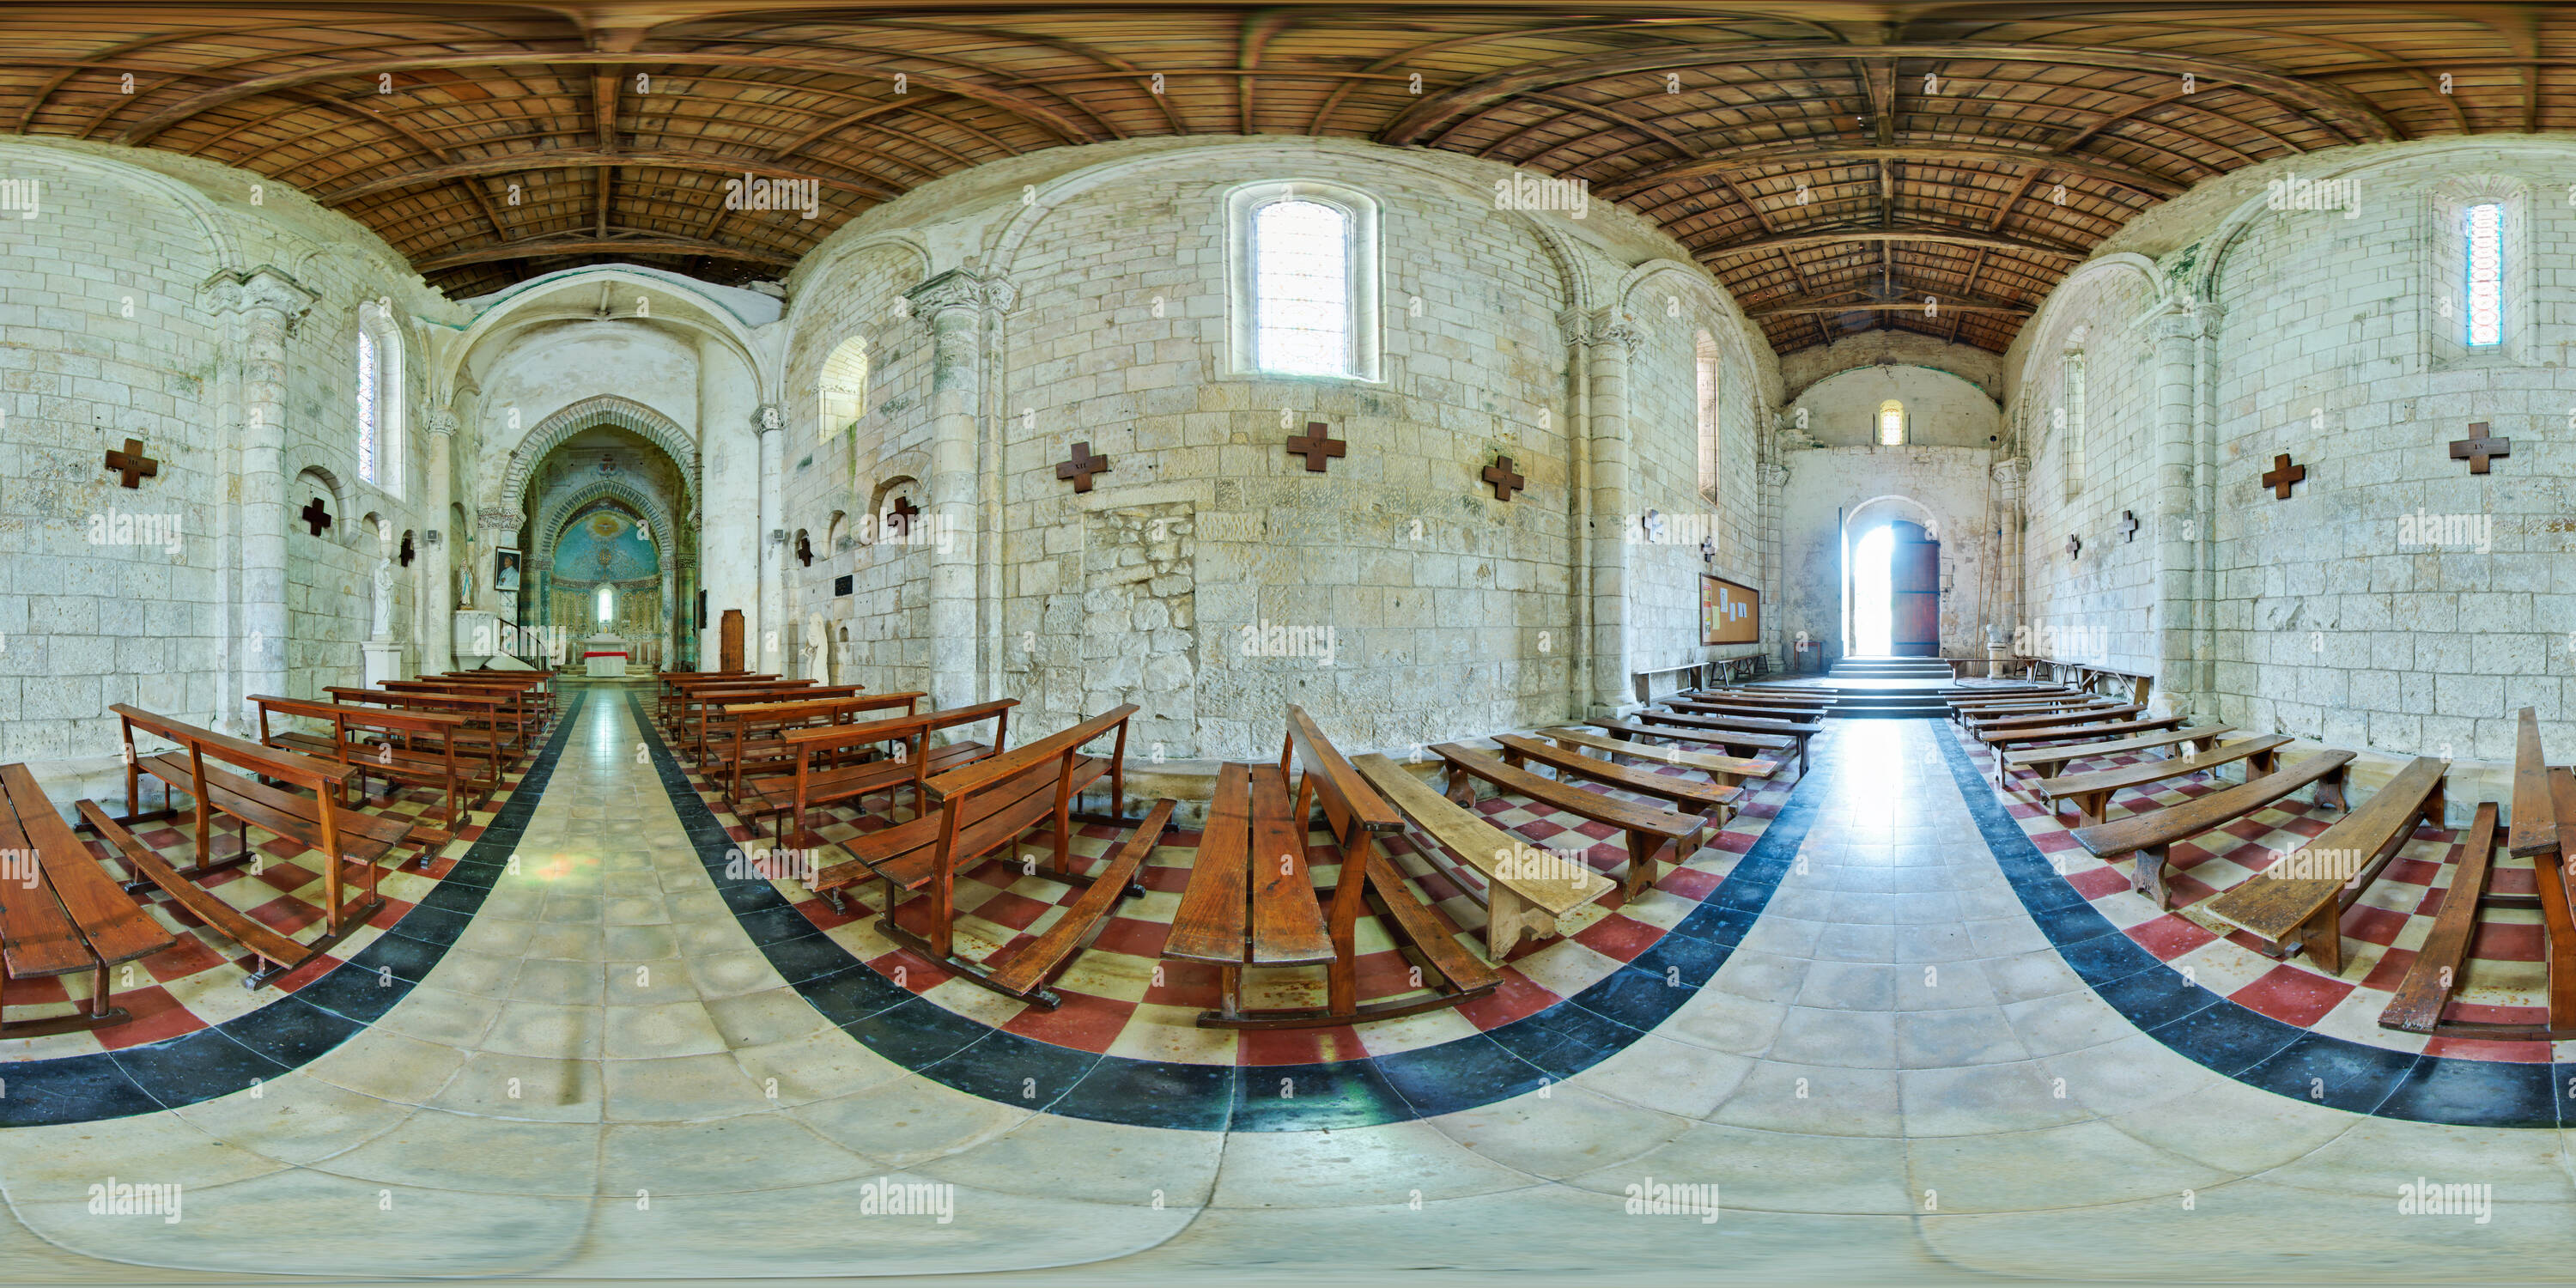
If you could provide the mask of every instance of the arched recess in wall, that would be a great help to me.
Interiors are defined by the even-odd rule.
[[[776,402],[779,376],[752,333],[750,323],[725,303],[705,293],[693,279],[630,265],[607,265],[552,273],[513,286],[496,297],[443,351],[432,387],[452,387],[471,383],[464,367],[480,348],[514,330],[566,320],[566,313],[545,309],[549,301],[577,302],[580,317],[596,317],[601,286],[610,287],[611,317],[632,316],[631,301],[635,294],[664,297],[665,305],[639,320],[714,338],[753,375],[760,403]]]
[[[852,335],[838,342],[825,359],[817,378],[818,441],[828,443],[843,433],[855,429],[857,421],[865,415],[871,361],[867,342],[863,336]]]
[[[842,270],[844,265],[878,249],[894,250],[912,262],[907,288],[932,276],[934,260],[918,235],[902,230],[871,232],[835,246],[831,238],[811,253],[790,276],[790,300],[785,318],[790,338],[801,335],[809,308],[822,307],[817,301],[828,293],[815,287]]]
[[[693,517],[698,511],[697,484],[700,457],[695,442],[676,423],[648,406],[617,395],[598,395],[561,408],[536,425],[512,452],[502,483],[499,506],[516,512],[522,507],[530,472],[556,445],[597,424],[613,425],[636,433],[660,448],[678,468],[684,509]]]
[[[2054,370],[2078,327],[2088,324],[2084,305],[2095,291],[2126,281],[2145,287],[2153,301],[2140,318],[2123,321],[2133,324],[2175,305],[2172,297],[2163,292],[2154,261],[2132,252],[2118,252],[2083,263],[2051,291],[2014,344],[2020,355],[2009,376],[2006,406],[2020,405],[2028,389],[2041,382],[2043,368]]]
[[[903,530],[892,507],[899,498],[919,510],[925,490],[917,478],[909,474],[895,474],[878,483],[871,492],[869,534],[862,539],[872,544],[894,544],[900,552],[909,533]]]
[[[180,208],[195,223],[217,274],[245,272],[249,267],[218,206],[202,192],[187,183],[149,169],[100,158],[44,142],[39,136],[15,136],[0,145],[0,154],[24,148],[47,164],[54,164],[146,190]]]
[[[352,507],[348,489],[336,473],[319,464],[305,466],[297,473],[286,504],[289,532],[302,531],[311,536],[311,530],[301,515],[309,502],[317,497],[323,501],[332,522],[317,538],[353,546],[349,533],[356,525],[349,517]]]
[[[593,503],[609,497],[623,502],[652,527],[651,542],[665,551],[681,552],[677,540],[681,533],[666,502],[620,477],[596,478],[550,499],[532,528],[535,533],[532,567],[550,568],[554,549],[562,534]]]

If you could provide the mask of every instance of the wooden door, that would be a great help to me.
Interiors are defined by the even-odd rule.
[[[1893,537],[1890,560],[1891,613],[1890,620],[1890,651],[1895,656],[1939,656],[1939,542],[1929,539],[1921,525],[1898,520],[1890,524]]]
[[[725,609],[720,620],[719,670],[738,673],[744,671],[744,618],[740,609]]]

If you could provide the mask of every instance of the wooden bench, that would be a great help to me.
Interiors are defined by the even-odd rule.
[[[1705,702],[1757,707],[1778,707],[1822,712],[1838,705],[1838,696],[1815,692],[1804,693],[1787,689],[1764,690],[1693,690],[1671,695],[1663,700],[1667,704],[1682,702]]]
[[[1809,741],[1822,730],[1822,723],[1723,715],[1700,715],[1649,710],[1636,713],[1639,720],[1648,724],[1677,726],[1694,730],[1748,738],[1759,737],[1783,740],[1769,745],[1747,741],[1732,744],[1759,750],[1794,750],[1802,778],[1809,769]]]
[[[2182,727],[2186,718],[2179,714],[2156,717],[2144,717],[2100,723],[2074,723],[1982,731],[1976,736],[1991,748],[1997,756],[2000,774],[2000,758],[2006,747],[2088,739],[2115,740],[2135,735]]]
[[[544,701],[532,687],[499,686],[470,681],[417,679],[382,681],[378,687],[390,692],[428,693],[458,696],[505,698],[504,705],[496,709],[495,723],[504,714],[510,719],[519,744],[524,747],[534,745],[540,737],[545,722]]]
[[[2285,735],[2267,735],[2217,746],[2190,758],[2167,757],[2090,773],[2044,778],[2034,790],[2049,806],[2054,818],[2058,802],[2072,799],[2078,810],[2080,827],[2104,822],[2111,799],[2118,791],[2208,771],[2242,760],[2247,762],[2249,776],[2258,777],[2275,772],[2276,751],[2293,740]]]
[[[1820,721],[1830,709],[1823,705],[1797,706],[1781,704],[1753,704],[1724,699],[1707,700],[1675,699],[1662,704],[1669,710],[1690,714],[1732,716],[1798,722]]]
[[[1132,703],[1033,742],[930,777],[921,785],[932,807],[916,819],[844,842],[850,860],[821,869],[814,885],[818,891],[840,888],[873,876],[885,884],[885,913],[876,928],[890,939],[950,972],[994,991],[1053,1010],[1061,1001],[1046,985],[1084,944],[1120,896],[1142,892],[1133,875],[1162,836],[1176,803],[1159,799],[1141,822],[1121,818],[1124,752]],[[960,875],[1042,822],[1052,824],[1054,859],[1043,876],[1085,890],[1054,926],[997,967],[955,953],[955,882]],[[1103,817],[1076,813],[1071,803],[1105,776],[1110,781],[1112,821],[1135,826],[1132,835],[1096,872],[1077,871],[1070,859],[1071,823]],[[918,931],[902,924],[903,894],[927,890],[927,897],[916,901],[927,924]],[[1116,747],[1107,761],[1082,754],[1083,744],[1113,735]],[[1023,874],[1040,874],[1032,858]]]
[[[2043,779],[2057,776],[2067,764],[2080,760],[2188,745],[2195,752],[2205,752],[2215,745],[2218,736],[2235,730],[2231,725],[2208,725],[2166,729],[2129,737],[2091,743],[2054,745],[2010,752],[1998,752],[1996,756],[1998,786],[2009,786],[2009,772],[2015,768],[2027,768]]]
[[[685,672],[658,672],[655,717],[656,723],[666,728],[674,728],[673,713],[682,695],[691,687],[729,682],[753,681],[779,678],[773,675],[758,674],[745,671]]]
[[[794,847],[818,847],[821,839],[806,831],[805,816],[811,808],[857,801],[880,791],[887,793],[889,814],[897,791],[913,789],[916,813],[927,806],[920,787],[927,778],[1006,750],[1008,716],[1018,699],[1003,700],[864,723],[836,724],[789,731],[784,737],[792,772],[747,778],[735,812],[754,828],[762,815],[792,818],[792,823],[773,825],[773,833]],[[995,723],[991,742],[964,741],[933,745],[930,739],[987,720]],[[892,757],[858,758],[889,744],[896,749]],[[827,894],[840,907],[838,890]]]
[[[2271,956],[2286,957],[2291,945],[2301,946],[2330,976],[2342,973],[2340,919],[2413,835],[2419,823],[2441,826],[2447,761],[2432,757],[2415,757],[2374,795],[2296,851],[2275,861],[2274,867],[2293,865],[2291,874],[2275,877],[2269,868],[2205,904],[2210,915],[2246,930],[2267,943]],[[2351,873],[2306,877],[2297,875],[2304,853],[2309,861],[2340,865],[2345,854],[2357,856]]]
[[[909,691],[898,693],[723,704],[710,719],[710,744],[700,771],[711,780],[722,780],[724,798],[730,806],[741,802],[743,778],[751,765],[783,766],[794,754],[784,738],[790,732],[812,727],[855,724],[864,713],[887,712],[886,719],[912,715],[925,692]]]
[[[1655,700],[1651,690],[1651,678],[1660,675],[1684,675],[1689,677],[1687,682],[1676,686],[1684,688],[1697,683],[1705,664],[1698,662],[1649,669],[1631,673],[1637,701],[1643,703]]]
[[[461,716],[463,722],[452,731],[427,739],[415,734],[413,746],[423,751],[452,742],[463,756],[482,755],[496,781],[504,766],[514,762],[528,750],[521,725],[509,712],[510,700],[501,694],[399,692],[326,685],[323,692],[335,704],[380,707],[411,712]]]
[[[2145,714],[2146,708],[2130,704],[2106,704],[2096,701],[2081,706],[2030,711],[2005,711],[1964,715],[1959,722],[1971,732],[1980,734],[1996,730],[2101,722]]]
[[[551,726],[557,714],[556,692],[553,685],[554,671],[521,672],[471,671],[420,676],[420,680],[472,684],[503,692],[525,692],[531,697],[541,730]]]
[[[1716,786],[1738,786],[1748,778],[1765,779],[1778,772],[1779,761],[1750,759],[1657,746],[1592,734],[1564,726],[1539,730],[1540,734],[1567,748],[1603,752],[1615,762],[1622,758],[1695,770],[1708,774]]]
[[[1619,887],[1582,863],[1529,862],[1539,851],[1441,794],[1380,753],[1353,758],[1354,768],[1398,812],[1438,844],[1420,850],[1430,860],[1443,848],[1485,880],[1486,957],[1499,964],[1525,933],[1551,937],[1563,933],[1559,919],[1576,908],[1596,901]]]
[[[1625,835],[1630,857],[1625,885],[1629,898],[1640,896],[1656,880],[1659,860],[1677,865],[1694,853],[1709,820],[1672,810],[1635,804],[1564,781],[1545,778],[1455,743],[1442,743],[1427,749],[1444,760],[1449,771],[1445,796],[1463,807],[1475,804],[1474,779],[1483,779],[1505,794],[1523,797],[1537,804],[1615,827]]]
[[[0,1022],[0,1038],[33,1037],[111,1027],[132,1017],[124,1007],[112,1005],[111,967],[152,955],[175,944],[175,937],[112,880],[55,809],[24,764],[0,765],[0,853],[12,861],[0,880],[0,982],[91,973],[91,993],[87,1008],[67,1015]]]
[[[2432,927],[2377,1022],[2382,1028],[2429,1035],[2441,1025],[2450,1000],[2464,976],[2480,908],[2488,896],[2492,859],[2499,833],[2499,812],[2496,802],[2480,802],[2460,847],[2450,882],[2437,909]]]
[[[669,705],[662,715],[664,725],[673,738],[682,738],[689,727],[692,711],[708,697],[720,698],[740,694],[782,692],[813,687],[814,681],[803,679],[788,680],[777,677],[729,678],[701,683],[684,682],[678,685]]]
[[[134,772],[148,773],[194,799],[198,865],[188,872],[174,869],[123,829],[140,815],[114,820],[85,802],[84,816],[122,853],[135,874],[129,889],[155,884],[187,910],[268,963],[245,981],[254,988],[337,944],[384,905],[377,894],[378,860],[411,838],[406,824],[348,808],[342,800],[354,768],[299,753],[261,746],[119,703],[110,709],[122,720],[132,793]],[[194,875],[253,860],[248,832],[253,826],[322,854],[324,934],[307,944],[291,940],[231,907],[196,883]],[[210,862],[212,817],[219,812],[240,824],[241,853],[220,863]],[[137,730],[179,745],[178,751],[138,756],[133,739]],[[362,865],[366,889],[356,901],[343,899],[344,863]],[[208,760],[250,771],[248,777],[210,766]]]
[[[688,742],[692,762],[704,771],[708,766],[710,736],[719,729],[723,711],[733,707],[856,697],[862,690],[858,685],[822,686],[800,681],[791,686],[701,689],[692,695],[689,705],[695,707],[696,717],[684,734]]]
[[[1681,741],[1721,747],[1727,756],[1745,759],[1763,759],[1757,753],[1790,751],[1800,746],[1796,740],[1782,736],[1630,722],[1606,718],[1584,720],[1585,725],[1601,729],[1613,737],[1624,739],[1650,737],[1670,741]]]
[[[475,774],[476,764],[457,760],[457,735],[466,722],[464,716],[439,712],[420,712],[255,695],[248,700],[257,706],[261,743],[332,760],[359,770],[357,783],[362,794],[369,772],[388,781],[442,789],[446,803],[441,834],[425,839],[433,848],[452,840],[466,819],[466,810],[483,805],[499,784],[497,764],[486,763],[486,773]],[[325,721],[329,734],[271,731],[271,715]],[[475,792],[470,805],[461,799],[467,788]],[[421,860],[425,866],[432,850],[424,849]],[[416,736],[423,746],[411,745]]]
[[[2341,808],[2344,776],[2353,752],[2327,751],[2307,757],[2279,771],[2176,805],[2073,831],[2074,840],[2107,863],[2133,857],[2132,889],[2151,898],[2160,910],[2172,907],[2163,869],[2170,844],[2227,825],[2315,783],[2319,805],[2330,792],[2334,807]]]
[[[1691,779],[1619,766],[1612,762],[1556,746],[1525,735],[1505,733],[1494,736],[1505,765],[1522,770],[1532,763],[1547,766],[1562,782],[1570,775],[1636,794],[1654,797],[1669,802],[1685,815],[1700,814],[1710,832],[1720,831],[1735,813],[1742,794],[1741,787],[1704,784]],[[1676,862],[1688,856],[1676,855]]]
[[[1304,709],[1291,705],[1278,765],[1222,764],[1208,822],[1162,955],[1218,966],[1220,1005],[1198,1017],[1200,1026],[1220,1028],[1311,1027],[1392,1018],[1450,1006],[1492,993],[1500,984],[1500,973],[1459,942],[1455,928],[1416,895],[1379,846],[1403,827],[1402,818],[1325,737]],[[1364,903],[1378,912],[1396,945],[1418,969],[1419,986],[1369,1003],[1359,1001],[1356,922]],[[1324,965],[1327,979],[1325,1006],[1247,1010],[1241,1002],[1245,968]],[[1309,817],[1319,803],[1339,849],[1340,865],[1329,906],[1311,883],[1305,856]],[[1301,770],[1292,806],[1288,773]]]

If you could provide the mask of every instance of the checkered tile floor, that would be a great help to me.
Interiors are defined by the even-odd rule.
[[[2499,1061],[2544,1062],[2576,1055],[2576,1043],[2505,1042],[2422,1036],[2380,1028],[2376,1021],[2428,935],[2453,870],[2460,832],[2421,828],[2342,919],[2345,961],[2340,975],[2327,975],[2303,952],[2279,962],[2257,951],[2258,940],[2197,909],[2324,831],[2341,813],[2312,806],[2307,790],[2225,828],[2172,846],[2167,871],[2175,910],[2166,913],[2130,889],[2130,867],[2098,861],[2072,837],[2073,810],[2051,819],[2028,770],[2018,770],[1999,796],[2028,836],[2090,904],[2150,951],[2202,984],[2274,1019],[2351,1040],[2399,1050]],[[2539,912],[2489,908],[2484,914],[2448,1018],[2502,1023],[2546,1022],[2546,980]],[[2123,791],[2112,802],[2111,819],[2167,806],[2243,781],[2241,764],[2223,782],[2203,774]],[[2531,860],[2508,858],[2498,850],[2489,887],[2492,892],[2530,894],[2536,890]],[[1946,722],[1942,727],[1961,740],[1993,791],[1990,751]],[[2143,762],[2151,752],[2083,761],[2085,771]],[[2354,787],[2353,803],[2367,799],[2367,787]]]
[[[1725,830],[1634,901],[1617,892],[1569,917],[1570,935],[1514,948],[1497,992],[1454,1008],[1354,1026],[1268,1031],[1201,1029],[1195,1019],[1219,1001],[1216,967],[1161,959],[1160,952],[1187,881],[1199,834],[1174,829],[1139,874],[1146,895],[1124,899],[1054,986],[1064,1002],[1052,1012],[952,977],[889,941],[875,928],[883,887],[874,881],[844,892],[848,910],[839,911],[792,880],[772,884],[809,919],[877,971],[956,1013],[1031,1038],[1095,1053],[1210,1064],[1276,1065],[1356,1058],[1439,1044],[1533,1014],[1607,976],[1648,948],[1720,884],[1777,812],[1796,783],[1785,776],[1754,786]],[[958,952],[976,960],[993,960],[1053,923],[1080,891],[1023,871],[1023,855],[1051,862],[1053,836],[1042,828],[1023,837],[1011,855],[981,863],[958,879]],[[1496,798],[1476,807],[1493,823],[1546,850],[1582,847],[1587,863],[1615,878],[1625,874],[1626,845],[1605,825]],[[1415,889],[1481,950],[1485,913],[1466,885],[1474,871],[1443,855],[1419,832],[1388,849]],[[1363,1002],[1404,995],[1411,967],[1375,917],[1361,918],[1358,987]],[[1247,1010],[1323,1005],[1325,973],[1316,967],[1247,970],[1243,984]],[[827,842],[817,862],[826,866],[847,856],[837,843],[914,817],[908,794],[899,806],[872,795],[867,815],[845,808],[807,825]],[[706,780],[692,773],[692,783],[733,839],[747,848],[776,844],[744,827]],[[1328,891],[1338,879],[1340,857],[1327,832],[1308,836],[1312,881]],[[1069,843],[1081,859],[1094,860],[1128,837],[1126,829],[1086,824]],[[1127,813],[1140,816],[1152,802],[1130,798]],[[1103,794],[1092,793],[1086,807],[1105,810]]]
[[[249,955],[152,887],[139,897],[177,941],[163,952],[114,968],[110,996],[133,1016],[123,1024],[86,1032],[0,1041],[0,1062],[67,1056],[165,1041],[252,1011],[300,988],[362,950],[437,885],[507,802],[531,760],[524,760],[443,848],[426,871],[415,863],[419,847],[405,846],[379,860],[378,892],[385,906],[328,952],[255,991],[242,987]],[[200,884],[246,914],[298,940],[313,940],[324,917],[324,868],[321,854],[253,827],[247,841],[264,858],[202,877]],[[11,1022],[69,1013],[85,1004],[91,993],[90,975],[9,980],[1,997]],[[135,825],[136,836],[182,871],[197,862],[192,812],[182,791],[176,818]],[[440,817],[446,807],[443,791],[405,788],[387,799],[382,779],[369,782],[368,813],[408,819]],[[216,817],[210,846],[217,861],[241,852],[241,838],[230,819]],[[343,901],[356,900],[364,887],[364,866],[343,864]],[[163,798],[158,781],[146,777],[141,788],[145,809],[158,808]],[[110,850],[102,841],[84,837],[93,854],[105,859]],[[106,863],[111,875],[123,881],[129,874],[122,860]],[[114,813],[119,802],[101,801]]]

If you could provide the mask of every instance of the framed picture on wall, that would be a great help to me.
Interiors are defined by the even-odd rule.
[[[500,547],[495,550],[495,568],[493,586],[496,591],[506,593],[517,593],[521,585],[521,553],[517,548]]]
[[[1702,575],[1703,644],[1755,644],[1759,638],[1758,591],[1712,576]]]

